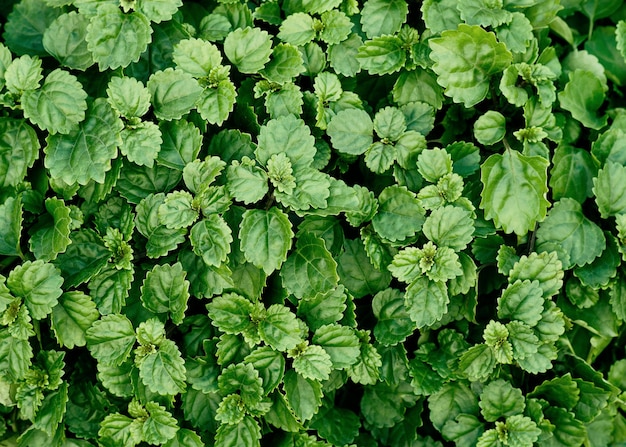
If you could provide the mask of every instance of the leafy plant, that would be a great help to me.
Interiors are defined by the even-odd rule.
[[[625,394],[626,246],[626,6],[620,1],[560,0],[373,0],[195,1],[169,0],[16,0],[0,5],[3,32],[0,55],[0,437],[3,446],[250,446],[610,446],[626,444]]]

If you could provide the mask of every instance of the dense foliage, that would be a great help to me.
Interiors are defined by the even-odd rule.
[[[252,446],[580,446],[626,445],[626,107],[626,5],[616,0],[253,0],[184,1],[180,0],[3,0],[0,61],[0,445],[37,447]]]

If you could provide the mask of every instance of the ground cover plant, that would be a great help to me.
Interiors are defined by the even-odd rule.
[[[270,0],[266,1],[100,0],[25,0],[1,2],[0,64],[0,445],[36,447],[247,446],[595,446],[626,445],[625,393],[626,245],[626,6],[615,0]]]

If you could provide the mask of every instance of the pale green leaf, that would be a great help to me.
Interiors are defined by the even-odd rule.
[[[150,93],[143,83],[135,78],[115,76],[109,81],[106,92],[108,101],[113,108],[121,115],[127,118],[140,117],[146,114],[150,106]]]
[[[418,155],[417,162],[417,167],[421,175],[428,181],[432,183],[438,182],[440,178],[452,172],[453,164],[451,156],[445,149],[438,148],[424,150]]]
[[[221,125],[227,119],[234,107],[237,94],[234,84],[229,79],[225,79],[218,82],[216,86],[205,88],[203,93],[197,103],[197,109],[203,118],[213,124]]]
[[[334,369],[344,369],[348,368],[356,363],[360,355],[360,343],[359,339],[352,328],[340,325],[335,323],[321,326],[315,332],[311,342],[322,347],[327,352],[331,359]]]
[[[163,143],[161,131],[155,123],[147,121],[139,123],[135,126],[123,129],[120,135],[122,140],[119,148],[121,153],[130,161],[138,165],[146,166],[152,168],[155,160]]]
[[[239,232],[240,244],[247,261],[262,269],[268,275],[280,267],[285,260],[292,243],[293,233],[289,219],[280,209],[273,207],[266,211],[258,209],[248,210],[244,213]]]
[[[104,4],[98,7],[96,15],[92,17],[87,28],[86,41],[94,59],[98,64],[101,71],[127,66],[133,62],[137,62],[151,40],[152,29],[148,20],[143,14],[135,12],[124,14],[120,8],[113,4]]]
[[[474,225],[471,212],[463,208],[450,205],[447,205],[436,209],[426,218],[422,230],[427,238],[439,246],[449,247],[456,251],[460,251],[466,248],[473,238],[474,229]]]
[[[39,156],[40,148],[40,144],[35,131],[25,120],[20,120],[8,118],[0,119],[0,187],[15,186],[25,178],[28,169],[32,167],[35,161]]]
[[[571,113],[573,117],[582,123],[586,127],[594,129],[599,129],[606,125],[607,117],[598,115],[598,111],[604,102],[605,96],[602,81],[591,72],[584,70],[577,69],[569,74],[569,80],[562,92],[559,92],[558,97],[561,107]]]
[[[363,44],[362,39],[356,34],[351,34],[348,38],[337,44],[331,45],[327,51],[329,64],[334,69],[336,73],[349,77],[355,76],[361,69],[360,63],[357,59],[358,50]]]
[[[361,344],[360,354],[356,362],[348,368],[348,375],[353,382],[364,385],[373,385],[380,380],[380,373],[382,366],[382,358],[376,347],[370,341],[370,331],[360,330],[358,334]]]
[[[167,21],[171,19],[177,11],[183,4],[182,0],[136,0],[136,10],[145,15],[147,19],[153,22],[159,23],[163,21]]]
[[[196,221],[199,216],[199,212],[192,207],[193,196],[188,191],[175,191],[166,195],[163,203],[159,206],[158,211],[159,222],[163,225],[170,229],[177,229],[189,227]]]
[[[125,316],[120,314],[110,314],[93,323],[86,331],[86,336],[87,346],[92,356],[100,362],[106,365],[121,365],[130,354],[130,352],[136,341],[135,334],[131,321]]]
[[[500,418],[511,416],[522,413],[525,407],[524,397],[521,390],[512,386],[509,382],[499,379],[491,382],[483,388],[480,399],[479,405],[481,409],[481,413],[485,419],[490,422],[494,422]]]
[[[443,32],[441,31],[456,29],[458,24],[462,22],[458,8],[457,10],[458,0],[426,0],[423,1],[420,9],[422,13],[423,19],[426,24],[427,28],[436,34]]]
[[[251,317],[254,307],[250,301],[240,295],[234,294],[226,294],[215,298],[207,305],[208,314],[211,318],[211,323],[225,333],[235,334],[243,332],[251,326],[252,322]]]
[[[202,93],[202,88],[194,78],[189,74],[179,69],[167,68],[167,69],[153,73],[150,77],[147,83],[147,87],[150,93],[155,115],[160,119],[165,120],[174,120],[179,119],[193,108],[200,97]]]
[[[432,68],[439,77],[438,81],[445,89],[445,93],[455,101],[464,103],[466,107],[470,107],[482,101],[487,96],[491,76],[503,71],[511,62],[512,56],[503,44],[497,41],[495,35],[476,25],[472,26],[461,23],[456,30],[449,30],[443,31],[440,37],[429,40],[429,44],[432,51],[430,56],[435,62]]]
[[[347,154],[358,155],[364,153],[373,142],[373,123],[368,113],[363,110],[350,108],[340,111],[330,120],[326,131],[330,138],[332,146],[338,151]]]
[[[460,17],[469,25],[479,25],[485,27],[497,27],[512,20],[512,14],[510,11],[503,9],[503,0],[466,0],[458,4],[458,8],[460,13]]]
[[[372,38],[383,35],[390,35],[396,33],[407,18],[408,12],[408,6],[406,2],[402,0],[367,0],[364,4],[361,13],[361,25],[368,38]]]
[[[144,306],[147,309],[155,313],[163,313],[168,312],[174,325],[182,323],[187,306],[189,295],[189,282],[185,279],[186,273],[183,269],[181,264],[178,262],[172,265],[167,264],[155,266],[152,270],[148,272],[141,288],[141,299]]]
[[[161,224],[158,215],[158,209],[165,199],[165,194],[160,193],[158,194],[150,194],[139,203],[136,208],[136,225],[139,232],[149,240],[146,245],[147,255],[152,258],[157,258],[167,253],[175,248],[185,240],[186,229],[170,229]]]
[[[519,279],[522,280],[538,280],[544,292],[544,298],[555,295],[562,288],[564,274],[561,261],[560,261],[556,252],[546,252],[538,253],[534,252],[527,256],[522,256],[513,266],[509,273],[509,282],[514,282]]]
[[[212,214],[198,222],[193,226],[190,232],[190,238],[194,253],[202,258],[207,265],[214,266],[218,266],[227,259],[227,257],[231,250],[231,244],[233,240],[231,230],[223,218],[217,214]]]
[[[8,328],[0,330],[0,366],[1,376],[13,382],[23,379],[27,373],[32,362],[33,352],[31,345],[28,340],[23,340],[13,337],[10,333]]]
[[[582,204],[587,198],[592,196],[593,179],[597,174],[597,168],[590,153],[586,150],[567,145],[560,145],[557,148],[552,159],[553,166],[550,171],[550,175],[549,184],[552,191],[552,196],[556,200],[566,197],[573,198]]]
[[[403,342],[407,337],[411,335],[416,328],[416,323],[410,319],[408,312],[404,305],[404,296],[399,290],[393,289],[387,289],[376,294],[373,299],[372,304],[372,309],[378,321],[373,329],[373,333],[377,341],[384,345],[393,345]]]
[[[13,295],[23,300],[28,309],[30,314],[34,319],[39,320],[51,313],[53,307],[57,305],[58,300],[62,293],[61,285],[63,284],[63,278],[59,269],[53,265],[38,259],[37,261],[27,261],[15,267],[9,274],[7,280],[7,286]]]
[[[445,283],[432,281],[427,277],[423,276],[410,283],[405,293],[405,306],[410,317],[417,325],[418,329],[433,325],[444,316],[448,308],[449,299],[447,291],[445,287]]]
[[[536,222],[543,220],[546,214],[549,203],[546,198],[547,190],[547,174],[548,160],[538,156],[526,156],[512,150],[508,150],[503,154],[494,154],[487,159],[481,167],[481,180],[483,184],[483,189],[480,207],[485,210],[485,217],[492,220],[507,233],[515,233],[522,236],[535,227]]]
[[[564,268],[568,269],[575,265],[582,266],[589,263],[602,254],[606,246],[606,239],[601,229],[595,223],[584,216],[580,203],[570,198],[564,198],[553,205],[546,218],[540,225],[536,234],[538,251],[554,251],[566,254],[561,260]]]
[[[626,166],[616,163],[612,161],[608,161],[602,169],[598,172],[597,177],[593,178],[593,186],[592,190],[602,218],[606,219],[607,217],[625,213],[626,211]]]
[[[95,304],[89,296],[77,291],[64,293],[59,299],[58,304],[52,309],[51,322],[51,327],[55,334],[56,338],[60,345],[71,349],[77,346],[86,346],[86,341],[85,334],[88,328],[98,319],[100,315],[96,308]]]
[[[27,90],[35,90],[39,88],[40,82],[43,78],[43,71],[41,67],[41,59],[32,57],[28,55],[24,55],[19,58],[14,59],[6,69],[4,76],[6,88],[12,93],[18,95]]]
[[[263,69],[267,62],[269,62],[272,51],[272,42],[267,32],[258,28],[253,28],[247,27],[237,29],[228,34],[224,42],[224,52],[226,56],[237,68],[240,72],[249,74],[256,73]]]
[[[237,200],[247,204],[253,203],[262,199],[269,190],[267,174],[260,167],[256,166],[255,161],[245,156],[241,162],[234,160],[231,165],[227,168],[226,174],[228,181],[227,186],[230,193]]]
[[[459,358],[459,371],[471,381],[477,381],[484,382],[490,377],[497,364],[495,355],[492,348],[485,344],[476,344],[469,349]]]
[[[179,429],[177,420],[167,411],[165,407],[160,405],[155,402],[147,402],[145,406],[146,410],[149,414],[148,418],[143,421],[142,432],[144,441],[154,445],[161,445],[174,438]]]
[[[267,310],[267,312],[258,324],[259,334],[262,340],[274,349],[278,351],[286,351],[294,348],[297,344],[301,342],[299,323],[294,313],[284,306],[279,304],[273,304]]]
[[[504,138],[506,131],[506,119],[500,112],[489,110],[477,119],[474,124],[474,135],[477,141],[484,145],[492,145],[500,141]]]
[[[110,413],[102,421],[98,433],[99,439],[112,445],[120,445],[133,447],[140,443],[142,439],[142,424],[140,420],[131,418],[119,413]]]
[[[518,280],[508,286],[502,293],[501,297],[498,298],[498,317],[504,319],[519,320],[531,327],[536,325],[542,317],[544,299],[543,296],[543,290],[540,286],[538,281]]]
[[[260,446],[261,433],[261,429],[257,421],[251,415],[245,415],[241,421],[236,424],[221,424],[218,429],[215,438],[215,447],[240,447],[238,446],[255,447]]]
[[[38,225],[33,228],[37,230],[32,233],[30,241],[30,248],[36,258],[46,261],[50,261],[56,258],[58,254],[64,252],[71,241],[69,237],[71,221],[70,214],[70,208],[65,205],[64,201],[56,198],[48,198],[45,202],[45,207],[49,214],[40,221]]]
[[[393,241],[401,240],[412,236],[420,230],[425,219],[424,216],[425,212],[419,201],[414,194],[406,188],[394,185],[386,188],[381,192],[378,198],[379,204],[378,210],[372,221],[373,226],[377,233],[384,238]]]
[[[313,18],[308,14],[301,12],[297,12],[286,17],[281,23],[277,37],[283,41],[296,46],[301,46],[313,40],[316,34]]]
[[[265,66],[261,73],[264,77],[273,82],[282,83],[289,82],[300,74],[304,69],[302,56],[298,49],[294,45],[287,43],[282,43],[275,46],[272,52],[271,59]]]
[[[111,169],[111,161],[117,153],[117,148],[121,142],[120,133],[124,125],[104,98],[98,98],[90,106],[85,120],[80,123],[79,127],[66,135],[54,134],[47,137],[47,144],[44,150],[46,155],[44,162],[53,177],[63,180],[67,184],[78,183],[85,186],[91,179],[102,184],[105,180],[105,173]]]
[[[152,392],[167,395],[173,395],[184,392],[186,386],[185,379],[186,379],[184,361],[175,343],[169,340],[164,340],[156,350],[142,358],[135,360],[139,367],[139,374],[143,382]]]
[[[24,92],[22,96],[22,104],[24,111],[24,116],[43,130],[47,130],[52,134],[59,133],[66,134],[75,132],[78,124],[85,119],[85,113],[87,109],[86,94],[77,78],[66,71],[61,69],[56,69],[47,75],[41,88]]]
[[[258,160],[261,164],[265,165],[272,155],[276,154],[283,153],[290,159],[294,171],[301,168],[310,166],[313,161],[316,152],[315,145],[315,139],[311,134],[310,130],[302,119],[289,115],[270,120],[266,125],[261,127],[258,139],[258,144],[255,154]]]
[[[357,58],[362,68],[366,70],[371,74],[376,74],[380,75],[393,73],[399,71],[404,65],[406,61],[407,55],[406,51],[403,47],[403,42],[396,36],[383,35],[364,42],[364,44],[358,49]]]
[[[302,351],[297,353],[293,360],[292,364],[295,371],[300,375],[306,379],[323,381],[328,379],[333,366],[330,356],[321,346],[315,345],[309,345]]]
[[[207,41],[195,38],[184,39],[177,43],[174,49],[172,56],[177,67],[196,78],[201,78],[210,74],[211,70],[222,64],[222,56],[217,47],[213,44]]]
[[[330,10],[322,13],[320,18],[323,26],[319,34],[320,39],[329,45],[333,45],[338,44],[346,39],[350,34],[353,27],[353,24],[348,16],[344,12],[336,10]]]
[[[69,68],[83,71],[92,66],[95,62],[90,51],[86,40],[87,30],[89,23],[89,19],[86,15],[77,13],[76,11],[71,11],[57,17],[44,32],[43,36],[42,43],[46,51],[59,61],[62,65]]]

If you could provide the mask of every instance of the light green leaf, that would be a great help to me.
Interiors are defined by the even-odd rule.
[[[141,166],[153,167],[154,161],[157,157],[163,141],[161,131],[155,123],[147,121],[139,123],[135,126],[123,129],[120,135],[122,140],[119,148],[121,153],[130,161]]]
[[[359,339],[352,328],[336,324],[330,324],[319,327],[315,332],[311,342],[322,347],[330,356],[334,369],[345,369],[350,367],[356,363],[360,355],[360,343]]]
[[[555,251],[560,254],[565,253],[564,257],[560,257],[564,269],[568,269],[575,265],[582,266],[589,263],[602,254],[606,246],[606,240],[601,228],[583,215],[581,204],[572,198],[564,198],[555,203],[545,219],[540,225],[537,231],[537,251]]]
[[[459,3],[458,8],[460,13],[460,17],[469,25],[479,25],[485,27],[497,27],[512,20],[512,14],[510,11],[503,9],[503,0],[497,0],[493,1],[487,0],[467,0]]]
[[[376,294],[373,299],[372,304],[372,309],[378,321],[373,329],[373,333],[377,341],[384,345],[395,345],[402,342],[416,330],[416,323],[410,317],[404,305],[404,295],[398,290],[389,288]]]
[[[506,131],[506,119],[500,112],[489,110],[477,119],[474,124],[474,135],[477,141],[484,145],[492,145],[500,141],[504,138]]]
[[[511,284],[506,288],[498,299],[498,317],[502,319],[519,320],[531,327],[536,325],[542,317],[544,299],[543,296],[543,290],[540,286],[538,281],[518,280]]]
[[[287,43],[280,43],[273,48],[271,59],[260,73],[265,77],[272,82],[283,83],[289,82],[294,78],[304,71],[302,56],[298,49],[294,45]]]
[[[496,357],[492,348],[485,344],[478,344],[473,346],[460,356],[459,363],[459,371],[471,381],[476,381],[485,382],[490,376],[497,365]]]
[[[605,96],[602,81],[591,72],[578,69],[569,73],[569,80],[562,92],[559,92],[558,97],[561,107],[571,113],[573,117],[579,121],[586,127],[594,129],[599,129],[606,125],[607,119],[604,115],[598,115],[598,111],[604,102]]]
[[[351,34],[348,38],[337,44],[329,46],[327,51],[329,64],[334,69],[336,73],[349,77],[354,77],[361,69],[360,63],[357,59],[358,50],[363,44],[362,39],[356,34]]]
[[[512,20],[496,28],[496,34],[499,41],[503,42],[512,53],[524,53],[528,47],[530,47],[533,37],[533,28],[531,23],[527,17],[521,12],[513,12],[510,16]]]
[[[441,430],[446,422],[455,420],[461,414],[478,414],[479,409],[477,398],[466,383],[462,382],[453,381],[444,385],[441,390],[429,397],[428,402],[428,406],[430,410],[430,419],[436,429]]]
[[[348,375],[353,382],[364,385],[373,385],[380,380],[380,373],[382,365],[382,357],[374,345],[370,341],[370,332],[362,330],[358,332],[361,344],[360,354],[356,362],[348,368]]]
[[[320,292],[325,292],[337,286],[339,279],[337,272],[337,264],[326,248],[323,240],[311,234],[304,234],[298,237],[296,244],[296,250],[290,254],[280,271],[280,275],[284,287],[298,298],[313,295]]]
[[[507,417],[522,413],[525,407],[525,401],[521,390],[512,386],[510,383],[502,379],[499,379],[491,382],[483,388],[480,398],[479,404],[483,417],[489,422],[494,422],[503,417]]]
[[[422,276],[411,283],[407,288],[405,295],[405,306],[410,317],[417,325],[418,329],[433,325],[443,317],[447,310],[449,299],[445,284],[441,282],[431,281],[428,277]]]
[[[184,361],[175,343],[169,340],[164,340],[156,350],[142,358],[136,358],[135,361],[139,368],[139,374],[143,383],[153,392],[164,395],[174,395],[184,392],[186,387],[185,378],[186,380]],[[138,350],[142,350],[141,346]]]
[[[299,352],[294,356],[292,365],[295,371],[300,375],[306,379],[321,381],[327,380],[332,369],[333,364],[329,355],[321,346],[315,345],[309,345],[301,351],[297,346],[294,350]]]
[[[55,336],[60,345],[71,349],[77,346],[86,346],[86,341],[85,334],[87,330],[100,316],[95,304],[89,296],[77,291],[63,293],[59,299],[58,304],[52,309],[51,322],[51,327],[55,334]]]
[[[149,417],[143,421],[142,432],[144,441],[154,445],[161,445],[174,438],[179,429],[177,420],[167,411],[165,407],[160,405],[155,402],[146,402],[145,407]]]
[[[260,28],[255,28],[247,27],[237,29],[228,34],[224,42],[224,52],[226,56],[237,68],[242,73],[252,74],[261,71],[269,60],[272,53],[272,42],[268,33]]]
[[[358,52],[356,57],[362,68],[366,70],[371,74],[376,74],[380,75],[393,73],[399,71],[405,64],[407,56],[406,50],[403,47],[403,43],[400,38],[395,36],[383,35],[364,42],[363,46],[359,47]]]
[[[84,185],[93,180],[99,183],[104,183],[106,172],[111,169],[111,161],[117,153],[117,149],[121,142],[120,133],[124,125],[104,98],[98,98],[90,106],[85,120],[80,123],[79,127],[66,135],[52,134],[46,138],[47,145],[44,149],[46,156],[44,161],[45,165],[50,171],[51,176],[60,179],[68,184],[78,183]]]
[[[172,322],[177,325],[182,323],[187,307],[187,302],[189,298],[189,282],[185,279],[186,273],[183,269],[181,264],[178,262],[172,265],[167,264],[161,265],[156,265],[152,270],[148,272],[141,288],[141,300],[145,308],[155,313],[162,313],[169,312]]]
[[[422,230],[427,238],[439,246],[449,247],[456,251],[460,251],[466,248],[473,238],[474,229],[474,225],[471,212],[463,208],[447,205],[436,209],[426,218]]]
[[[182,4],[182,0],[136,0],[136,10],[145,15],[148,20],[158,23],[170,20],[174,15]]]
[[[363,30],[370,39],[378,36],[395,34],[406,20],[408,13],[408,6],[406,2],[402,0],[367,0],[364,4],[361,13],[361,24]]]
[[[459,11],[457,8],[458,2],[455,0],[425,0],[420,7],[422,15],[428,29],[429,29],[436,34],[443,32],[441,31],[456,29],[458,24],[462,22]]]
[[[319,34],[320,39],[329,45],[338,44],[346,39],[350,35],[353,25],[349,17],[344,12],[336,10],[330,10],[322,13],[320,18],[322,24],[322,28]]]
[[[593,179],[593,192],[595,196],[595,200],[602,218],[606,219],[607,217],[625,213],[626,211],[626,166],[608,160],[604,167],[598,173],[597,177]]]
[[[21,256],[20,240],[22,229],[22,202],[19,198],[9,197],[0,206],[0,254],[11,256]]]
[[[70,208],[66,206],[63,200],[52,197],[45,200],[45,207],[49,214],[42,219],[33,229],[37,229],[33,233],[29,242],[31,250],[37,259],[46,261],[50,261],[56,258],[58,254],[64,252],[71,241],[69,237],[71,220],[70,215]]]
[[[15,297],[22,298],[29,311],[32,318],[39,320],[51,313],[53,307],[57,305],[59,296],[63,293],[61,287],[63,280],[60,270],[53,265],[38,259],[37,261],[26,261],[14,268],[9,274],[7,280],[7,286],[11,292]]]
[[[393,241],[401,240],[412,236],[421,229],[424,219],[425,212],[415,194],[404,187],[398,186],[389,186],[382,191],[378,198],[379,204],[378,211],[372,220],[373,227],[379,235],[386,239]]]
[[[310,15],[302,12],[297,12],[286,17],[281,24],[279,30],[277,37],[283,41],[295,46],[302,46],[313,40],[316,34],[314,27],[314,20]]]
[[[519,279],[524,280],[538,280],[544,292],[544,298],[552,296],[561,290],[564,274],[561,263],[556,252],[544,252],[540,253],[532,253],[528,256],[522,256],[514,265],[509,274],[509,282],[513,282]]]
[[[87,346],[92,356],[100,362],[106,365],[121,365],[128,356],[136,340],[135,335],[135,331],[130,321],[126,316],[119,314],[110,314],[93,323],[86,331],[86,336]]]
[[[456,30],[449,30],[443,31],[440,37],[429,40],[429,44],[432,51],[430,56],[435,62],[432,68],[439,77],[438,81],[445,89],[445,93],[455,101],[464,103],[466,107],[471,107],[484,99],[489,91],[490,77],[502,71],[512,62],[512,55],[503,44],[497,41],[494,34],[489,32],[478,26],[460,24]]]
[[[297,315],[306,322],[308,326],[312,331],[316,331],[321,326],[334,323],[342,319],[344,311],[346,310],[346,291],[344,285],[339,286],[326,292],[320,292],[312,296],[308,296],[301,299],[298,304]]]
[[[373,142],[373,123],[368,113],[363,110],[351,108],[340,111],[330,120],[326,131],[331,139],[332,146],[338,151],[347,154],[358,155],[364,153]]]
[[[176,432],[175,436],[168,441],[162,446],[167,447],[204,447],[204,444],[199,436],[194,432],[190,430],[186,429],[180,429]]]
[[[8,118],[0,119],[0,187],[15,186],[25,178],[28,169],[32,167],[35,161],[39,156],[40,144],[35,131],[25,120],[19,120]]]
[[[267,174],[260,167],[256,166],[256,162],[248,157],[244,157],[242,161],[233,160],[231,165],[227,169],[226,173],[228,181],[227,187],[231,195],[237,200],[247,204],[253,203],[262,199],[269,191]]]
[[[146,246],[147,256],[154,258],[162,256],[175,248],[185,240],[186,229],[170,229],[161,224],[158,215],[158,209],[165,199],[165,194],[161,193],[157,194],[150,194],[139,203],[136,208],[136,225],[139,232],[148,239]]]
[[[137,79],[125,76],[115,76],[109,81],[106,92],[108,101],[113,108],[121,115],[127,118],[140,117],[148,112],[150,105],[150,93],[143,83]]]
[[[200,97],[202,93],[202,88],[194,78],[189,74],[179,69],[167,68],[167,69],[153,73],[150,77],[147,83],[147,87],[150,93],[155,115],[160,119],[165,120],[174,120],[179,119],[193,108]]]
[[[228,117],[234,106],[237,94],[234,84],[228,78],[220,81],[213,87],[206,88],[197,103],[197,109],[203,118],[213,124],[221,125]]]
[[[421,175],[428,181],[432,183],[436,183],[444,176],[451,173],[453,164],[451,156],[446,150],[439,148],[435,148],[433,149],[427,149],[422,151],[417,158],[417,167]]]
[[[271,120],[265,125],[261,127],[258,139],[258,144],[255,154],[258,160],[261,164],[266,165],[271,156],[276,154],[283,153],[289,157],[294,171],[298,169],[310,166],[313,161],[316,152],[315,145],[315,138],[311,135],[310,130],[302,119],[290,115]]]
[[[94,59],[98,64],[101,71],[127,66],[133,62],[137,62],[142,54],[146,49],[151,40],[152,29],[148,20],[143,14],[136,12],[125,14],[120,8],[113,4],[103,4],[98,7],[96,15],[90,19],[90,23],[87,27],[86,41]]]
[[[189,227],[196,221],[199,216],[198,210],[192,207],[193,196],[188,191],[175,191],[166,195],[163,203],[159,206],[158,211],[159,222],[163,225],[170,229],[177,229]]]
[[[8,328],[0,330],[0,366],[1,376],[13,382],[23,379],[27,373],[32,362],[33,352],[31,345],[28,340],[23,340],[13,337],[10,333]]]
[[[121,445],[130,447],[134,447],[142,441],[142,422],[138,419],[133,419],[119,413],[110,413],[102,420],[98,434],[100,439],[113,445]]]
[[[220,215],[216,214],[212,214],[198,222],[193,226],[190,232],[190,238],[194,253],[202,258],[207,265],[214,266],[218,266],[227,259],[227,257],[231,250],[230,245],[233,241],[231,229]]]
[[[41,88],[24,92],[21,99],[25,117],[42,129],[48,131],[52,134],[58,133],[67,134],[76,130],[78,124],[85,119],[85,113],[87,109],[86,94],[76,77],[61,69],[56,69],[47,75]]]
[[[261,429],[257,421],[251,415],[245,415],[241,421],[236,424],[221,424],[218,428],[215,438],[215,447],[237,447],[241,446],[252,447],[260,446],[261,433]]]
[[[284,388],[287,400],[298,418],[302,421],[310,420],[317,412],[322,403],[322,388],[319,382],[307,379],[299,375],[293,370],[289,370],[285,372],[284,383]]]
[[[247,261],[262,269],[268,275],[279,268],[285,260],[288,252],[291,247],[294,234],[291,228],[291,223],[286,215],[279,208],[273,207],[266,211],[260,209],[248,210],[244,213],[239,232],[240,244]]]
[[[83,71],[92,66],[95,62],[90,51],[86,40],[87,30],[89,23],[89,19],[86,15],[77,13],[75,10],[58,16],[45,30],[43,34],[42,42],[44,49],[63,65],[69,68]]]
[[[27,90],[35,90],[39,88],[40,82],[43,78],[43,71],[41,67],[41,59],[32,57],[28,55],[24,55],[19,58],[14,59],[6,69],[4,76],[6,88],[12,93],[18,95]]]
[[[570,197],[582,203],[588,198],[592,196],[593,178],[597,176],[597,168],[589,151],[571,146],[567,145],[559,145],[552,158],[553,167],[550,171],[550,177],[549,184],[552,191],[552,195],[555,200],[559,200],[565,197]]]
[[[211,319],[211,323],[225,333],[235,334],[242,333],[251,326],[252,322],[251,318],[254,308],[253,304],[247,299],[240,295],[229,293],[215,298],[207,304],[208,314]]]
[[[216,46],[208,41],[196,38],[191,38],[182,40],[175,45],[172,56],[176,66],[180,69],[196,78],[201,78],[209,75],[214,68],[222,64],[222,58],[221,54]]]
[[[480,207],[485,210],[485,217],[492,220],[507,233],[515,233],[522,236],[535,227],[536,222],[543,220],[546,214],[549,203],[546,198],[547,190],[547,174],[548,160],[538,156],[526,156],[512,150],[508,150],[503,154],[494,154],[487,159],[481,167],[481,180],[483,184],[483,189]]]
[[[379,270],[373,265],[368,257],[362,242],[360,239],[346,240],[344,243],[344,251],[338,259],[338,267],[337,271],[341,281],[355,298],[360,298],[366,295],[372,295],[388,287],[391,280],[391,276],[388,272]]]
[[[286,351],[292,349],[302,341],[300,334],[300,327],[297,319],[294,313],[284,306],[279,304],[272,304],[268,309],[262,320],[258,324],[259,334],[262,340],[274,349],[278,351]]]
[[[203,161],[197,159],[186,164],[183,170],[183,180],[192,193],[199,193],[210,185],[222,172],[226,164],[225,162],[218,157],[214,156],[209,156]]]

